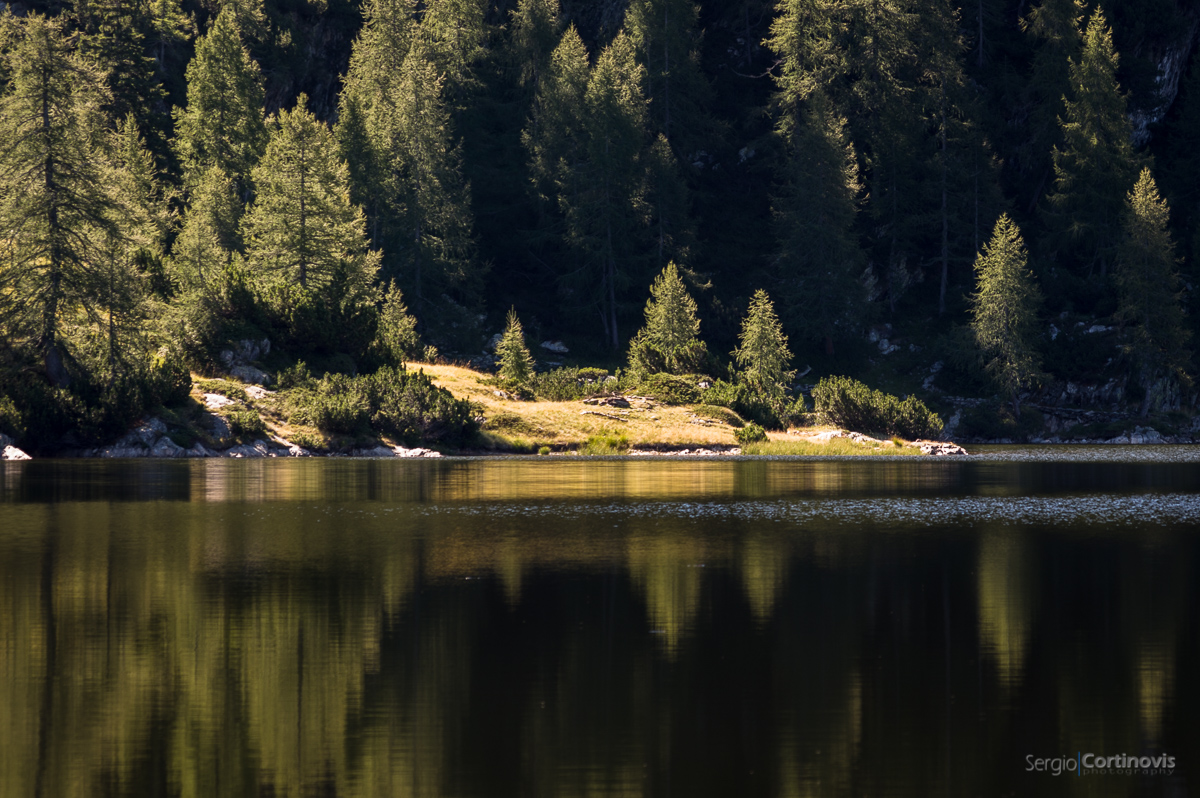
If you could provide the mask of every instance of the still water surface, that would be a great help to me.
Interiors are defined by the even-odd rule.
[[[0,796],[787,796],[1200,795],[1200,648],[1197,644],[1200,510],[1200,451],[1191,447],[1083,447],[1034,450],[997,449],[965,460],[561,459],[402,461],[39,461],[0,464]],[[1028,757],[1075,759],[1087,754],[1175,757],[1173,774],[1027,772]]]

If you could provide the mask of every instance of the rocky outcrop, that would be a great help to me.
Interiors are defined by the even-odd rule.
[[[29,455],[22,450],[13,445],[13,440],[0,432],[0,460],[9,461],[18,461],[32,459]]]
[[[387,446],[382,444],[376,447],[356,449],[349,456],[365,458],[441,458],[442,454],[433,450],[418,447],[410,449],[400,446]]]

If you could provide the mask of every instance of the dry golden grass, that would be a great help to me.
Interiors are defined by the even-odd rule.
[[[496,387],[484,383],[488,376],[463,367],[435,364],[409,363],[406,368],[413,371],[423,370],[438,384],[459,398],[465,398],[484,406],[485,433],[494,435],[498,447],[508,443],[524,448],[548,445],[556,449],[573,448],[586,442],[589,437],[609,433],[626,436],[633,447],[736,445],[731,424],[710,420],[712,424],[694,423],[694,411],[689,407],[658,405],[645,409],[622,409],[586,405],[582,402],[512,401],[496,395]],[[772,438],[785,439],[784,433],[771,433]]]

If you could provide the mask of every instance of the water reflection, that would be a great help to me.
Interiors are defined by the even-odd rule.
[[[914,464],[601,461],[590,484],[585,462],[397,463],[35,463],[3,468],[0,537],[0,796],[183,795],[916,795],[1188,792],[1197,741],[1195,689],[1183,675],[1194,670],[1198,498],[1190,466],[1154,467],[1114,491],[1128,464]],[[1025,757],[1074,753],[1174,753],[1180,769],[1171,777],[1095,776],[1069,782],[1025,771]]]

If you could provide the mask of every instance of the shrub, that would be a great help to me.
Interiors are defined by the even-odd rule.
[[[546,446],[541,446],[538,450],[538,455],[541,456],[550,455],[551,451],[550,447]]]
[[[376,373],[359,379],[364,383],[371,412],[370,422],[377,428],[394,435],[411,444],[421,441],[441,441],[464,444],[478,429],[475,405],[465,400],[456,399],[448,390],[434,385],[430,377],[422,371],[410,372],[403,368],[383,367]]]
[[[533,375],[528,384],[529,389],[537,398],[549,401],[570,401],[582,399],[599,391],[608,375],[603,369],[566,367],[554,369],[548,372]]]
[[[919,400],[911,396],[901,400],[896,397],[870,388],[858,381],[844,377],[830,377],[821,380],[812,392],[816,411],[823,422],[855,431],[899,435],[910,439],[938,437],[944,428],[941,419]]]
[[[196,388],[204,393],[211,393],[221,395],[233,400],[248,403],[249,397],[245,390],[239,385],[224,379],[201,379],[196,382]]]
[[[342,374],[328,374],[320,380],[312,397],[310,422],[325,433],[352,434],[360,431],[369,424],[371,408],[360,379]]]
[[[761,442],[767,440],[767,435],[764,429],[757,424],[752,422],[747,424],[742,428],[735,431],[735,438],[739,444],[747,444]]]
[[[644,378],[637,386],[638,392],[670,405],[690,404],[699,402],[701,397],[700,391],[697,386],[698,378],[694,376],[679,376],[663,373],[657,373]]]
[[[151,404],[173,404],[184,401],[189,396],[192,385],[191,375],[181,351],[168,347],[161,347],[151,359],[147,377],[148,398]]]
[[[319,450],[325,448],[325,442],[320,436],[309,433],[299,432],[291,435],[291,442],[295,445],[307,450]]]
[[[225,417],[234,435],[247,437],[264,434],[266,430],[265,424],[257,412],[250,410],[233,410],[226,413]]]
[[[4,434],[18,440],[25,434],[25,425],[21,413],[9,397],[0,395],[0,434]]]
[[[629,449],[630,445],[627,435],[610,432],[602,432],[589,437],[579,450],[578,454],[595,456],[616,455],[625,453]]]
[[[277,389],[282,390],[297,388],[310,387],[315,381],[305,361],[301,360],[292,366],[282,369],[276,374],[275,381]]]
[[[731,409],[723,406],[715,405],[703,404],[695,407],[693,412],[698,416],[708,418],[728,424],[733,427],[740,428],[745,425],[745,421],[735,412]]]
[[[707,404],[730,408],[743,418],[754,422],[765,428],[772,429],[782,429],[784,425],[772,403],[748,385],[731,383],[718,380],[703,392],[702,401]]]

